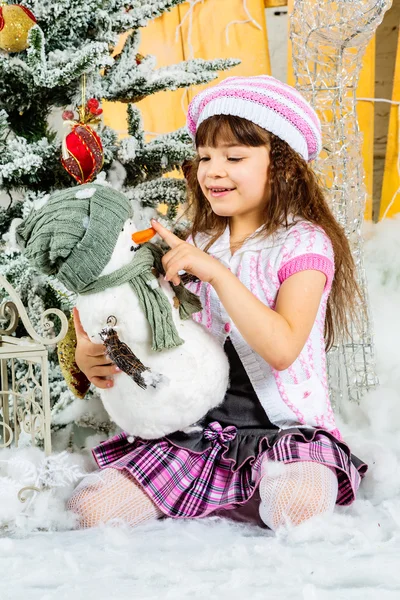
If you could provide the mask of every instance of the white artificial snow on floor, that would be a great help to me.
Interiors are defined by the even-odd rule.
[[[350,507],[337,509],[332,517],[312,520],[294,529],[273,535],[261,529],[215,518],[189,521],[166,520],[145,525],[135,530],[106,527],[91,530],[32,532],[32,525],[66,529],[72,523],[63,511],[62,495],[52,502],[44,496],[29,525],[20,517],[13,535],[0,538],[0,600],[68,600],[181,599],[324,600],[400,600],[400,354],[400,219],[379,224],[367,231],[366,264],[375,329],[377,365],[381,386],[365,398],[361,407],[352,406],[344,411],[342,431],[353,452],[370,464],[370,470],[362,485],[358,500]],[[4,507],[0,493],[0,515]]]

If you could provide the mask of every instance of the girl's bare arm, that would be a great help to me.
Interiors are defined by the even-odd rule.
[[[312,329],[318,310],[326,280],[326,276],[320,271],[308,270],[297,273],[288,278],[281,286],[278,295],[275,310],[270,309],[254,296],[240,281],[237,277],[224,267],[211,282],[225,309],[241,334],[248,344],[267,362],[274,368],[278,370],[283,370],[289,367],[296,359],[300,353]]]

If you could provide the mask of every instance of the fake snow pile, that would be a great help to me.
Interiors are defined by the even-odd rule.
[[[394,600],[400,597],[400,327],[400,218],[371,227],[367,232],[366,263],[374,323],[378,373],[382,386],[365,398],[361,407],[349,406],[343,413],[342,431],[353,452],[368,463],[370,468],[361,488],[358,500],[350,507],[339,507],[332,517],[314,519],[294,529],[281,531],[276,536],[258,528],[213,518],[189,521],[166,520],[147,524],[134,530],[105,527],[81,531],[33,532],[32,527],[67,529],[71,526],[70,517],[62,511],[62,500],[73,486],[71,481],[53,496],[43,497],[41,509],[30,518],[14,519],[14,534],[0,538],[0,562],[3,584],[2,600],[71,600],[98,600],[130,598],[157,599],[213,598],[235,600],[250,597],[254,600],[354,600]],[[88,463],[74,455],[76,469],[88,470]],[[5,506],[0,495],[0,513]]]
[[[37,447],[16,448],[7,449],[0,451],[0,533],[2,527],[4,533],[16,533],[21,534],[38,529],[54,530],[74,528],[75,521],[74,516],[65,510],[65,501],[87,470],[88,462],[83,455],[71,454],[67,452],[56,453],[48,457]]]

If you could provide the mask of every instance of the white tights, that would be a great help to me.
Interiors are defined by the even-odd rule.
[[[84,528],[93,527],[101,523],[116,524],[125,523],[132,526],[138,525],[150,520],[160,518],[163,514],[136,482],[126,471],[121,471],[114,468],[107,468],[92,473],[84,478],[74,491],[67,504],[67,508],[76,513],[79,518],[79,527]]]
[[[260,482],[259,489],[261,501],[259,511],[262,521],[271,529],[275,531],[283,525],[288,524],[297,525],[314,516],[325,513],[332,513],[336,502],[338,491],[338,482],[335,470],[321,464],[308,461],[288,463],[263,460],[262,469],[263,474]]]
[[[273,530],[288,523],[296,525],[316,515],[333,511],[338,491],[337,478],[334,470],[318,463],[308,462],[280,463],[264,460],[262,467],[262,476],[259,489],[261,500],[259,511],[262,521]],[[113,524],[126,523],[132,527],[163,516],[162,511],[158,508],[130,475],[125,471],[121,471],[114,468],[107,468],[95,472],[85,477],[76,488],[68,502],[67,508],[76,513],[79,519],[79,527],[84,528],[92,527],[103,523]]]

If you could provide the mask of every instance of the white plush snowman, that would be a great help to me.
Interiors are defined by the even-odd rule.
[[[53,274],[69,289],[77,293],[77,307],[83,327],[94,343],[105,342],[107,350],[113,341],[117,340],[117,354],[123,354],[122,367],[127,363],[129,368],[115,376],[113,388],[99,390],[104,406],[113,421],[128,434],[146,439],[155,439],[179,430],[190,431],[209,410],[222,402],[228,385],[229,365],[224,350],[205,328],[191,319],[181,319],[175,290],[161,275],[157,278],[150,272],[151,280],[141,284],[144,291],[157,287],[156,294],[159,300],[160,289],[166,298],[163,315],[169,314],[167,325],[172,320],[174,331],[184,343],[159,351],[153,350],[154,332],[137,294],[129,281],[96,292],[101,279],[129,265],[128,270],[143,253],[143,249],[131,239],[137,231],[129,200],[118,191],[101,186],[88,185],[55,192],[45,205],[34,211],[17,229],[18,243],[24,248],[25,254],[36,267],[47,274]]]
[[[127,346],[149,370],[143,372],[144,389],[125,372],[116,374],[113,388],[100,390],[102,401],[112,420],[129,434],[147,439],[158,438],[178,430],[187,430],[205,415],[209,410],[222,402],[228,385],[229,368],[226,356],[222,348],[205,328],[191,319],[182,320],[179,315],[175,294],[169,283],[161,275],[157,282],[168,299],[171,308],[173,321],[180,336],[185,342],[177,347],[156,352],[151,349],[152,341],[151,329],[132,287],[127,283],[94,294],[79,296],[76,303],[84,330],[95,343],[101,343],[105,336],[100,333],[109,327],[117,333],[119,340]],[[110,260],[100,275],[107,275],[131,262],[139,246],[132,241],[132,234],[138,232],[133,219],[127,219],[119,236]]]

